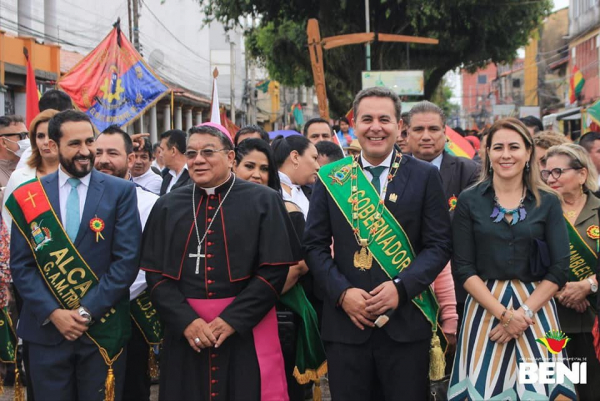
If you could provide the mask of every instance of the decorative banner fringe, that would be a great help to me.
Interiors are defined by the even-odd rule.
[[[0,377],[0,395],[3,395],[4,393],[4,381],[2,377]]]
[[[15,366],[15,370],[14,389],[14,401],[25,401],[25,393],[24,388],[21,382],[20,373],[18,368],[16,364]]]
[[[115,379],[113,369],[111,365],[108,370],[108,371],[105,383],[105,401],[115,401]]]
[[[592,331],[593,339],[593,344],[595,352],[596,357],[600,362],[600,334],[598,316],[596,316],[595,319]]]
[[[444,353],[441,347],[440,340],[437,334],[434,334],[431,341],[430,356],[430,361],[429,376],[430,380],[440,380],[444,377],[445,371],[445,362]]]
[[[325,375],[328,371],[327,361],[324,361],[316,370],[312,369],[306,369],[304,373],[300,373],[297,366],[294,367],[293,375],[298,383],[303,385],[312,381],[318,383],[321,377]]]
[[[154,349],[151,345],[149,348],[148,369],[148,373],[150,377],[150,378],[154,378],[158,377],[159,373],[159,368],[158,363]]]

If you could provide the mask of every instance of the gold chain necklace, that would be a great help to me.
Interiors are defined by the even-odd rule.
[[[377,232],[377,228],[382,217],[382,213],[385,203],[382,198],[378,203],[375,212],[372,227],[368,232],[367,238],[362,238],[360,234],[360,221],[357,209],[358,199],[357,200],[358,186],[358,156],[356,156],[352,162],[351,181],[351,195],[348,201],[353,204],[352,211],[352,228],[356,240],[361,249],[354,254],[354,266],[361,270],[367,270],[371,268],[373,256],[368,250],[368,246],[372,243],[374,236]],[[395,160],[392,162],[387,181],[382,191],[385,195],[389,183],[395,176],[399,168],[402,157],[401,152],[396,152]]]

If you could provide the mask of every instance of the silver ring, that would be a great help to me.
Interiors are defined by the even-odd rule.
[[[194,341],[195,344],[199,344],[200,343],[200,339],[199,338],[195,338]]]

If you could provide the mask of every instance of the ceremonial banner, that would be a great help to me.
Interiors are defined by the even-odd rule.
[[[76,107],[88,115],[97,129],[101,131],[113,124],[123,127],[135,121],[145,110],[158,102],[168,91],[167,87],[145,62],[132,45],[122,33],[118,21],[112,30],[100,44],[70,71],[58,81],[57,85],[70,96]]]
[[[581,92],[585,83],[585,78],[584,80],[583,75],[576,65],[574,66],[572,72],[570,80],[569,93],[569,103],[574,104]]]
[[[27,62],[26,89],[26,125],[28,129],[32,120],[40,113],[39,108],[39,93],[37,88],[34,69],[33,68],[27,51],[25,55]]]

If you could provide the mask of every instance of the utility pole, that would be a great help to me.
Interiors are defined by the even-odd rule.
[[[133,25],[132,32],[133,44],[135,48],[139,53],[140,51],[139,34],[139,10],[138,5],[139,7],[138,1],[140,0],[131,0],[132,2],[132,13]]]
[[[132,0],[127,0],[128,12],[128,20],[129,36],[129,40],[132,41],[133,41],[133,35],[132,31],[133,27],[132,18]]]
[[[232,40],[230,43],[230,86],[231,92],[230,90],[231,115],[231,119],[234,124],[236,120],[235,118],[236,114],[235,103],[235,73],[236,69],[235,54],[235,42]]]
[[[365,15],[366,29],[366,33],[370,33],[370,17],[369,4],[369,0],[365,0]],[[371,71],[371,51],[370,42],[366,42],[366,69],[367,71]]]

